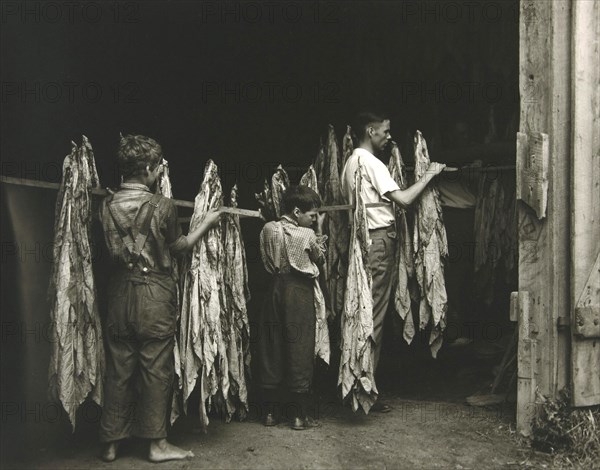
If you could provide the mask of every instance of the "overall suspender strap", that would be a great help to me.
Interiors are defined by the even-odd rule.
[[[281,246],[277,243],[274,248],[274,266],[276,273],[279,273],[281,269]],[[285,239],[282,228],[281,223],[277,223],[275,226],[278,234],[281,236],[282,244],[285,243]]]
[[[159,194],[154,194],[147,203],[149,206],[139,232],[134,240],[129,233],[120,223],[111,206],[112,199],[107,202],[107,206],[121,238],[130,255],[129,264],[132,269],[137,263],[147,239],[149,232],[152,218],[162,196]]]
[[[159,194],[154,194],[148,202],[149,206],[148,211],[138,234],[136,238],[134,246],[134,250],[132,254],[132,262],[135,264],[137,261],[145,244],[147,237],[148,236],[152,218],[155,210],[158,206],[158,204],[162,196]]]

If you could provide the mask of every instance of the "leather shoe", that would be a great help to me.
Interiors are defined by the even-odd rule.
[[[291,429],[296,430],[305,430],[306,428],[304,422],[305,421],[298,417],[297,417],[293,419],[291,423]]]
[[[275,426],[277,425],[276,419],[272,413],[268,413],[265,418],[264,423],[264,425],[268,427]]]
[[[295,430],[304,430],[312,428],[316,428],[321,427],[321,424],[317,421],[309,417],[301,418],[295,417],[291,424],[291,428]]]
[[[321,427],[321,423],[311,417],[308,416],[304,418],[304,426],[306,429],[311,428],[317,428]]]

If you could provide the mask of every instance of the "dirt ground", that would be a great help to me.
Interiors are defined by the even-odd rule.
[[[475,409],[460,404],[416,401],[393,397],[387,400],[393,408],[390,413],[354,414],[348,408],[322,406],[321,427],[303,431],[293,431],[284,423],[274,427],[265,427],[258,421],[222,423],[218,420],[212,420],[208,434],[197,434],[180,425],[172,434],[171,441],[184,448],[193,450],[195,458],[189,461],[153,464],[145,460],[147,446],[142,441],[134,441],[123,447],[119,460],[109,465],[98,459],[100,448],[92,439],[73,448],[59,452],[39,451],[29,461],[8,465],[4,468],[69,469],[91,468],[140,469],[146,468],[201,469],[366,468],[440,468],[463,469],[492,468],[538,468],[550,466],[547,457],[518,446],[510,431],[512,419],[508,410]]]
[[[141,441],[132,441],[123,446],[117,461],[107,465],[99,459],[100,447],[93,433],[75,433],[70,441],[49,449],[34,449],[25,460],[4,462],[3,468],[43,469],[120,468],[218,469],[383,468],[440,468],[463,469],[496,468],[548,468],[552,466],[550,457],[523,446],[514,435],[514,404],[485,408],[471,407],[465,404],[465,397],[484,389],[490,378],[490,362],[473,361],[474,354],[467,347],[459,354],[448,353],[434,361],[405,355],[405,364],[383,364],[384,376],[378,382],[386,401],[393,409],[388,413],[354,413],[326,390],[333,390],[325,378],[317,394],[319,398],[312,412],[322,427],[294,432],[285,422],[274,427],[266,427],[261,424],[258,407],[254,407],[246,422],[223,423],[217,416],[212,418],[207,435],[194,432],[194,421],[189,418],[181,418],[172,430],[170,440],[181,447],[193,450],[196,457],[188,461],[154,464],[146,461],[147,444]]]

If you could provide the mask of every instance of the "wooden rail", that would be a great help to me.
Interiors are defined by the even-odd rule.
[[[56,190],[60,189],[60,184],[36,180],[11,177],[0,175],[0,182],[10,184]],[[261,218],[260,212],[256,210],[228,207],[222,207],[221,212],[237,215],[243,217],[250,217]],[[352,205],[337,205],[335,206],[324,206],[319,208],[319,212],[327,212],[347,210],[351,210],[355,207]],[[195,202],[176,199],[172,199],[178,207],[184,207],[193,208]],[[91,190],[92,195],[103,196],[108,195],[108,190],[100,188],[95,188]],[[392,203],[368,203],[365,207],[381,207],[388,206]],[[180,222],[189,222],[190,218],[179,218]]]

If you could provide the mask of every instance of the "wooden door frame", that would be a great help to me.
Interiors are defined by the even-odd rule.
[[[536,0],[521,0],[519,23],[520,46],[519,59],[520,117],[520,134],[528,136],[547,135],[548,148],[547,187],[545,216],[540,220],[534,210],[522,201],[518,201],[519,299],[528,305],[520,305],[518,365],[517,428],[523,434],[529,434],[532,419],[536,412],[541,396],[555,398],[559,390],[569,384],[569,359],[570,337],[568,329],[560,326],[565,324],[570,310],[570,289],[569,282],[570,260],[570,199],[571,83],[571,0],[542,1]]]

